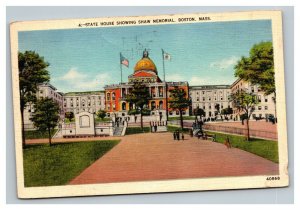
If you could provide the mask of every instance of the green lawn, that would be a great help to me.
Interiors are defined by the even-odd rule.
[[[141,127],[127,127],[125,135],[135,134],[142,133],[149,133],[150,131],[150,127],[144,127],[142,131]]]
[[[67,118],[65,118],[64,121],[66,124],[73,123],[75,123],[75,118],[72,118],[71,120]]]
[[[61,143],[53,144],[51,147],[47,144],[31,145],[27,145],[26,149],[23,150],[25,187],[42,186],[64,185],[81,173],[86,168],[120,142],[119,140],[107,140],[105,141],[79,142],[73,143]]]
[[[95,122],[109,122],[112,120],[109,118],[102,118],[104,119],[99,118],[95,118]]]
[[[181,131],[181,128],[176,126],[172,126],[168,125],[167,128],[168,132],[172,132],[172,133],[177,130]],[[183,128],[183,132],[185,133],[189,133],[189,129],[187,128]]]
[[[195,120],[195,116],[183,116],[183,120]],[[180,117],[178,116],[174,117],[170,117],[169,115],[168,120],[169,121],[176,120],[180,120]]]
[[[216,134],[216,141],[223,144],[227,136],[229,137],[232,147],[238,148],[243,150],[257,155],[277,163],[279,162],[278,157],[278,142],[276,141],[267,140],[255,138],[251,138],[251,140],[250,141],[246,141],[244,136],[240,136],[227,134],[223,134],[214,132],[207,132],[210,134]]]
[[[48,138],[48,132],[46,131],[47,132],[43,132],[36,130],[32,130],[34,131],[25,131],[25,139],[33,139]],[[51,132],[51,136],[53,136],[57,131],[57,129],[55,129]]]

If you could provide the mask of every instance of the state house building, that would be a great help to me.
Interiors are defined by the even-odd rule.
[[[169,98],[170,100],[170,95],[169,91],[176,87],[182,89],[186,90],[186,96],[189,97],[189,93],[188,82],[167,82],[163,81],[159,78],[157,68],[154,62],[150,59],[147,51],[145,50],[143,53],[143,57],[136,63],[133,74],[128,76],[128,82],[124,83],[108,85],[104,86],[105,92],[105,108],[108,113],[119,113],[125,116],[129,110],[134,109],[134,104],[126,102],[126,95],[132,91],[132,87],[134,82],[141,82],[145,84],[149,89],[149,93],[151,98],[148,105],[146,107],[152,111],[152,114],[159,112],[161,114],[166,115],[166,109],[169,115],[177,115],[176,111],[171,109],[168,103]],[[184,114],[185,115],[189,114],[188,107]]]

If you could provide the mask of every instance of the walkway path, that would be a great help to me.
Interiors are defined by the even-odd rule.
[[[213,177],[236,176],[259,175],[272,175],[278,173],[278,165],[268,160],[244,151],[237,149],[227,149],[223,144],[192,138],[186,136],[187,140],[183,141],[174,141],[171,133],[150,133],[144,134],[130,135],[118,138],[123,140],[110,151],[87,168],[78,176],[71,181],[70,184],[85,184],[132,181],[155,180],[190,178]]]

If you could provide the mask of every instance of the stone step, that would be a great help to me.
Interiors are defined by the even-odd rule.
[[[156,133],[157,132],[167,132],[167,126],[159,126],[158,125]],[[154,130],[153,131],[154,133]]]

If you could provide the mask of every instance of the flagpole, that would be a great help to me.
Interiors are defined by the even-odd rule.
[[[167,84],[165,80],[165,70],[164,55],[164,51],[165,50],[161,49],[162,51],[163,67],[163,77],[165,85],[165,93],[166,109],[166,117],[167,119],[166,124],[167,126],[168,118],[168,98],[167,94],[168,92],[167,88],[168,90]]]
[[[122,59],[121,61],[122,57],[121,52],[120,54],[120,65],[121,79],[121,84],[122,82]]]
[[[163,66],[163,79],[165,83],[165,69],[164,56],[164,51],[165,50],[161,49],[162,50],[162,54]]]

